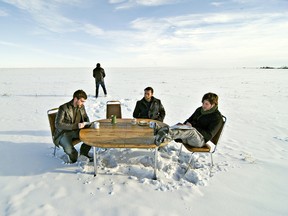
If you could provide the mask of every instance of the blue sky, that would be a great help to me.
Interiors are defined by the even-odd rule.
[[[288,65],[288,0],[221,0],[217,1],[201,0],[48,0],[0,0],[0,26],[1,30],[0,39],[0,67],[93,67],[98,61],[105,67],[145,67],[154,66],[213,67],[236,67],[279,66]]]

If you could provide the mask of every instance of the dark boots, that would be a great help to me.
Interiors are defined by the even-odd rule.
[[[163,142],[169,131],[169,127],[167,126],[160,128],[157,132],[156,136],[155,137],[155,143],[157,146],[161,146],[159,145]]]

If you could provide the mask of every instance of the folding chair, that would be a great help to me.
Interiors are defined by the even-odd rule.
[[[216,150],[216,148],[223,130],[224,126],[226,122],[226,117],[222,115],[223,120],[223,124],[222,125],[214,137],[202,147],[193,147],[187,144],[183,144],[181,139],[177,139],[174,141],[182,143],[181,146],[180,148],[179,155],[179,157],[182,151],[182,146],[184,145],[185,148],[190,152],[192,152],[189,160],[188,165],[189,165],[186,171],[187,172],[191,164],[192,160],[193,153],[197,152],[198,153],[210,153],[211,159],[211,167],[215,165],[213,163],[213,159],[212,155]],[[209,142],[212,142],[214,145],[214,147],[212,151],[211,152],[211,147],[209,144]]]
[[[110,115],[116,115],[117,118],[122,118],[121,107],[121,102],[117,100],[113,100],[111,101],[107,101],[106,106],[106,119],[108,119],[112,116]]]
[[[58,147],[54,142],[54,135],[56,127],[55,126],[55,120],[58,112],[58,108],[54,108],[47,111],[47,113],[50,127],[52,138],[52,140],[55,146],[54,149],[54,157],[56,153],[56,147]],[[72,142],[73,145],[75,145],[81,142],[81,140],[79,139],[73,139]]]

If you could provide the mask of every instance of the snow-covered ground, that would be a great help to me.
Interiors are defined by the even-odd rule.
[[[287,199],[288,195],[287,179],[288,157],[288,90],[287,86],[288,70],[231,69],[137,68],[105,68],[107,73],[106,84],[109,97],[103,97],[103,92],[100,88],[100,96],[97,100],[93,97],[95,93],[94,80],[92,76],[92,68],[43,68],[39,69],[0,69],[0,152],[0,184],[1,190],[0,215],[124,215],[161,215],[165,216],[184,215],[255,215],[288,215]],[[84,89],[89,96],[85,106],[91,121],[105,118],[107,100],[120,100],[122,104],[122,116],[130,119],[137,100],[143,98],[143,89],[151,85],[155,91],[154,96],[161,99],[167,113],[164,122],[170,125],[186,120],[201,103],[202,95],[210,91],[219,94],[219,109],[227,118],[227,123],[214,158],[215,166],[210,170],[210,159],[208,155],[194,154],[195,170],[191,169],[184,175],[190,153],[185,150],[178,159],[179,144],[172,142],[159,152],[158,180],[151,180],[153,173],[153,150],[110,149],[101,153],[97,178],[92,176],[93,164],[80,159],[76,164],[64,164],[60,158],[64,153],[62,149],[57,150],[55,158],[53,154],[53,146],[46,111],[72,99],[73,92],[78,89]]]

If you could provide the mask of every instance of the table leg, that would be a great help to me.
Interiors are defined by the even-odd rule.
[[[155,152],[154,167],[154,175],[153,180],[157,180],[157,162],[158,158],[157,160],[158,152],[158,147],[155,148]]]
[[[97,151],[96,147],[93,147],[93,152],[94,152],[93,156],[94,160],[94,178],[97,174]]]

